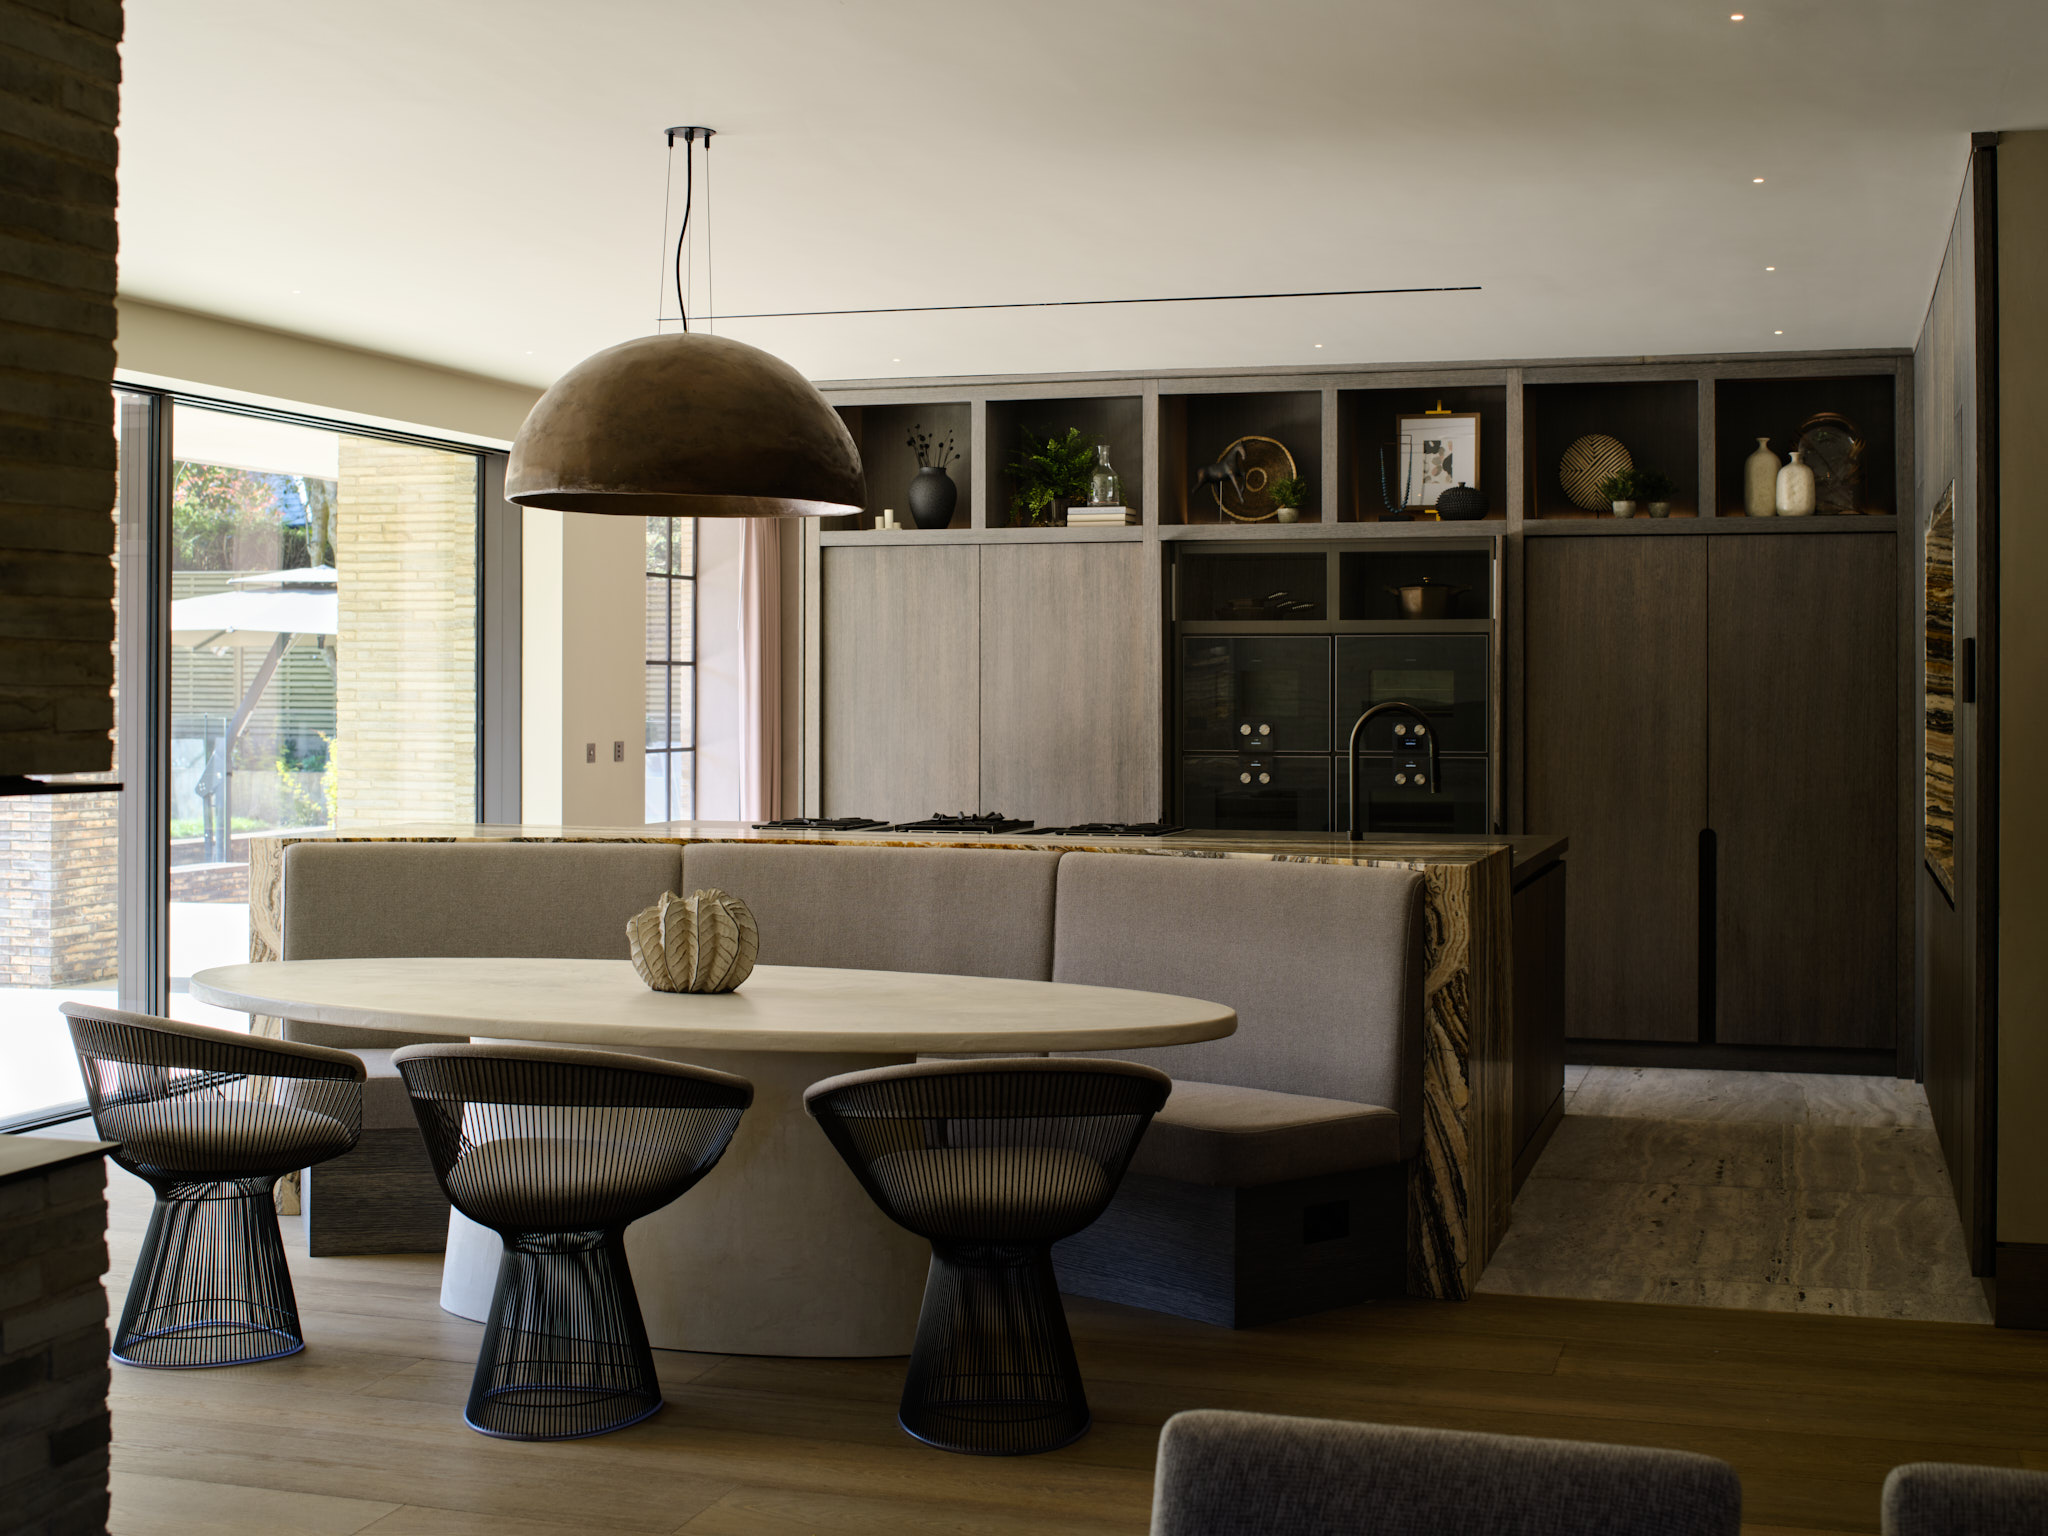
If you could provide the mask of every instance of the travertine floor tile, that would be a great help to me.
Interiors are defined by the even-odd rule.
[[[1786,1187],[1790,1140],[1795,1127],[1779,1124],[1708,1124],[1627,1118],[1606,1118],[1572,1110],[1562,1122],[1531,1177],[1648,1184],[1713,1185],[1778,1189]]]

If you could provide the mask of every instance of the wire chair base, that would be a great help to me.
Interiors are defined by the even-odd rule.
[[[125,1364],[153,1368],[207,1368],[255,1363],[296,1354],[306,1347],[272,1196],[275,1175],[211,1183],[193,1183],[151,1179],[157,1198],[111,1347],[111,1357]]]
[[[946,1451],[989,1456],[1037,1454],[1069,1445],[1088,1433],[1092,1420],[1053,1269],[1049,1244],[934,1243],[933,1261],[900,1407],[899,1425],[914,1438]]]
[[[595,1233],[516,1234],[508,1236],[464,1419],[475,1430],[498,1438],[532,1440],[584,1438],[620,1430],[649,1417],[664,1405],[620,1231]]]

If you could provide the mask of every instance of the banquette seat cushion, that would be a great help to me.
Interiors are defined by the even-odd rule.
[[[718,888],[740,897],[753,911],[760,933],[759,964],[885,970],[1047,980],[1052,974],[1057,852],[745,843],[690,844],[682,855],[685,889]]]
[[[1053,980],[1196,996],[1228,1004],[1239,1014],[1238,1031],[1226,1038],[1147,1051],[1142,1059],[1172,1074],[1176,1091],[1155,1119],[1132,1171],[1196,1182],[1241,1185],[1393,1163],[1414,1156],[1421,1137],[1424,890],[1417,871],[1271,861],[1070,853],[1059,862]]]

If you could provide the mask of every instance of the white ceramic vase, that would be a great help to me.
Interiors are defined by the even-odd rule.
[[[1804,517],[1814,514],[1816,502],[1815,476],[1811,467],[1802,462],[1801,450],[1793,450],[1789,461],[1777,472],[1775,484],[1775,512],[1780,517]]]
[[[1745,511],[1751,517],[1768,517],[1776,514],[1778,477],[1781,461],[1770,449],[1768,437],[1759,437],[1757,450],[1745,460]]]

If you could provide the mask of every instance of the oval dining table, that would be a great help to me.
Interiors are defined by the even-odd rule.
[[[627,1251],[653,1346],[716,1353],[827,1357],[905,1354],[912,1343],[929,1255],[928,1245],[883,1217],[804,1109],[802,1094],[811,1083],[845,1072],[939,1055],[1032,1054],[1135,1049],[1219,1038],[1236,1030],[1235,1011],[1218,1003],[1164,994],[1030,980],[867,970],[758,966],[737,992],[677,995],[650,990],[627,961],[534,958],[378,958],[257,962],[204,969],[191,976],[190,996],[220,1008],[350,1028],[623,1051],[702,1065],[749,1078],[756,1093],[723,1160],[694,1190],[627,1229]],[[480,1322],[487,1316],[501,1252],[499,1236],[452,1211],[440,1301],[451,1313]]]

